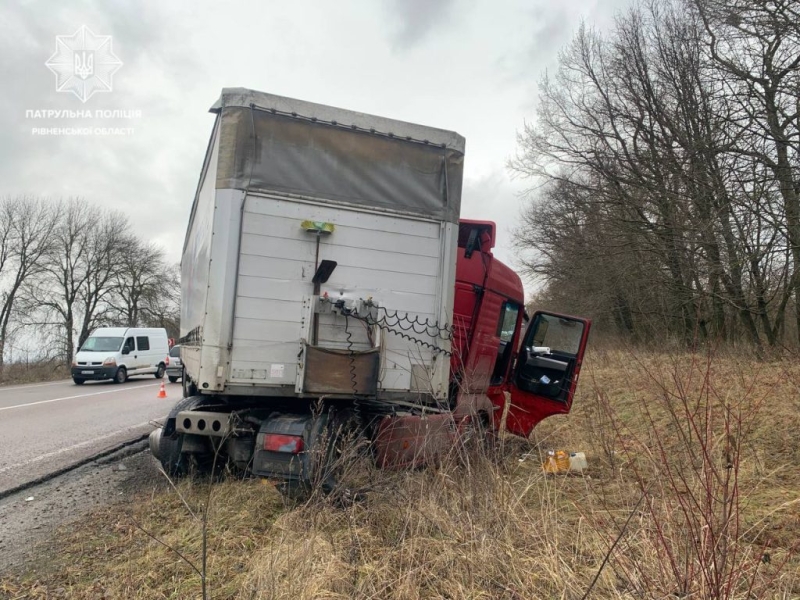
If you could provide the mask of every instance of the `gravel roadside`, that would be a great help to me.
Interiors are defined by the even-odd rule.
[[[123,508],[136,496],[168,485],[149,452],[140,445],[85,465],[39,485],[0,500],[0,575],[12,573],[31,573],[46,568],[54,551],[59,529],[84,516],[92,510],[103,505],[118,504]]]

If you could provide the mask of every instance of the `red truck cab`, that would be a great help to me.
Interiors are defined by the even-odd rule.
[[[537,423],[548,416],[570,412],[591,324],[588,319],[537,311],[526,324],[522,281],[517,274],[493,256],[496,225],[489,221],[460,220],[454,310],[453,349],[451,360],[452,391],[457,399],[456,413],[472,412],[487,415],[495,428],[499,427],[506,403],[510,401],[506,424],[509,432],[527,437]]]
[[[444,454],[452,447],[455,432],[476,416],[489,431],[499,430],[505,413],[507,431],[527,438],[537,423],[550,415],[569,413],[577,384],[591,323],[586,319],[553,313],[538,311],[528,320],[525,316],[523,283],[514,271],[493,256],[496,225],[489,221],[459,220],[459,230],[452,337],[450,404],[451,411],[424,417],[416,415],[385,417],[380,424],[375,438],[376,458],[378,466],[392,468],[424,464]]]

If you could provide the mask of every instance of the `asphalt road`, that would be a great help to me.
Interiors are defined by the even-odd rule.
[[[32,481],[85,460],[90,457],[147,433],[154,428],[153,422],[163,421],[172,406],[181,396],[181,384],[171,384],[164,378],[168,399],[156,398],[161,382],[150,375],[131,379],[123,385],[106,382],[88,382],[81,386],[75,385],[71,380],[0,388],[0,493]]]

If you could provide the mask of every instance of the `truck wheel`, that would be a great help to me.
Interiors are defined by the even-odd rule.
[[[496,457],[497,435],[490,416],[483,412],[481,412],[476,415],[471,416],[470,420],[462,434],[462,440],[466,447],[483,455],[489,457]]]
[[[114,383],[119,384],[124,384],[127,380],[127,372],[125,367],[120,367],[117,371],[114,377]]]
[[[73,380],[76,385],[81,385],[85,383],[85,379],[79,378],[74,378],[73,376]]]
[[[170,383],[176,383],[178,379],[178,377],[176,376],[168,376],[168,381],[169,379]]]
[[[180,477],[186,474],[185,466],[184,466],[181,453],[183,439],[183,435],[178,434],[175,438],[161,435],[158,446],[159,450],[160,461],[165,473],[171,477]]]
[[[213,462],[213,454],[199,456],[195,454],[183,453],[184,435],[176,432],[174,426],[174,421],[180,411],[197,409],[208,403],[208,399],[197,397],[190,397],[179,400],[173,407],[169,414],[165,428],[173,433],[164,436],[163,429],[158,441],[158,458],[166,474],[172,477],[182,477],[194,473],[200,474],[205,473],[210,473]],[[216,468],[221,471],[224,461],[219,460]]]
[[[165,365],[162,363],[158,365],[158,367],[154,377],[157,379],[162,379],[164,376],[166,369]]]
[[[349,410],[343,410],[333,415],[328,425],[329,442],[322,458],[322,464],[318,464],[317,483],[324,494],[331,496],[334,501],[344,506],[364,499],[369,477],[365,471],[368,467],[369,444],[364,436],[361,420]]]
[[[367,446],[360,422],[349,410],[323,413],[313,418],[307,436],[309,440],[305,450],[307,462],[302,478],[296,481],[282,481],[275,487],[285,500],[292,505],[305,502],[318,495],[326,496],[334,503],[344,506],[364,498],[364,482],[360,480],[365,452]]]
[[[214,458],[213,454],[182,453],[184,434],[176,434],[174,438],[162,435],[159,440],[159,456],[162,467],[167,475],[174,478],[178,478],[190,476],[203,476],[211,474],[214,467]],[[225,464],[224,457],[218,457],[216,464],[216,475],[222,474]]]

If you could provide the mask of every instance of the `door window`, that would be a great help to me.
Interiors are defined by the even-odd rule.
[[[124,351],[131,352],[135,351],[135,347],[134,338],[130,337],[126,339],[122,349]]]
[[[148,336],[140,336],[136,338],[139,351],[146,351],[150,349],[149,340]]]
[[[506,375],[513,356],[514,346],[513,341],[516,330],[520,309],[519,304],[507,300],[502,307],[498,324],[497,335],[500,340],[497,357],[493,371],[491,381],[491,385],[498,385],[504,381]]]
[[[582,321],[562,318],[554,315],[540,313],[530,336],[530,340],[526,342],[526,346],[535,347],[547,347],[554,353],[565,354],[575,356],[579,351],[583,333],[584,325]]]
[[[508,300],[504,305],[501,314],[500,320],[498,326],[498,336],[502,342],[507,343],[511,341],[514,335],[518,318],[519,310],[519,305]]]

